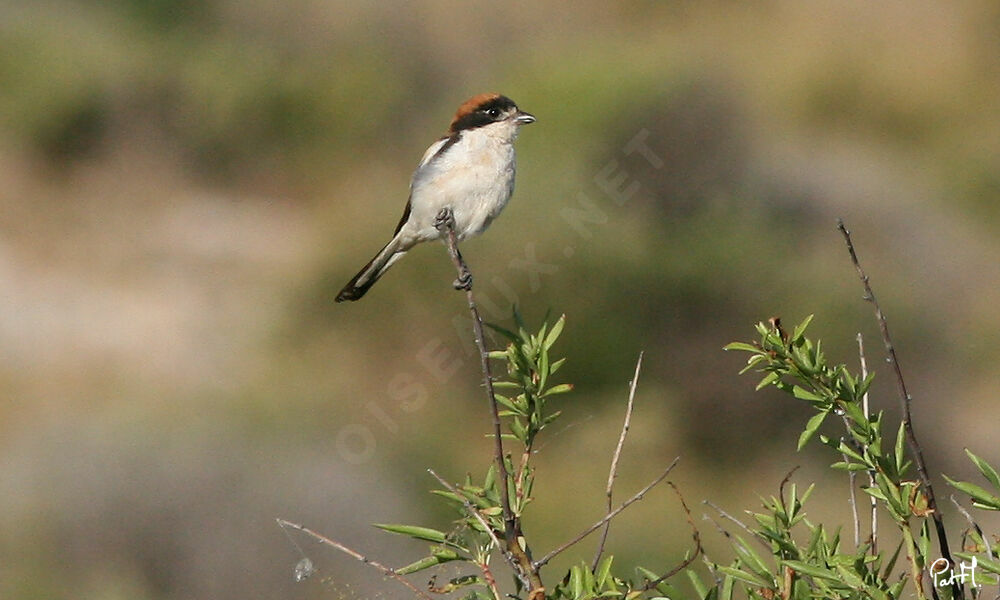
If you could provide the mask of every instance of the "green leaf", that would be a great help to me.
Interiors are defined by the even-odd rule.
[[[747,572],[737,568],[720,565],[717,565],[717,570],[737,580],[761,587],[768,587],[772,584],[752,573]]]
[[[608,577],[613,560],[613,555],[608,555],[601,560],[598,564],[595,573],[595,582],[598,589],[603,588]]]
[[[708,594],[708,590],[698,575],[694,570],[688,569],[685,572],[691,582],[692,586],[699,598],[705,598]]]
[[[896,466],[896,471],[898,475],[902,475],[905,458],[905,421],[901,422],[898,430],[894,449]]]
[[[991,465],[971,452],[967,447],[964,451],[974,463],[986,479],[998,490],[1000,490],[1000,477]]]
[[[895,566],[897,560],[900,554],[904,541],[901,539],[897,545],[897,547],[884,568],[882,575],[882,579],[887,579],[892,572]]]
[[[516,334],[509,330],[500,326],[491,323],[485,322],[484,323],[486,326],[500,334],[512,342],[515,342],[519,340],[519,338]]]
[[[563,383],[552,387],[545,391],[542,397],[546,397],[550,396],[569,392],[574,389],[572,384],[567,383]]]
[[[767,386],[772,384],[778,380],[780,376],[778,372],[770,372],[758,383],[755,389],[757,391]]]
[[[812,402],[825,402],[825,399],[810,391],[795,384],[792,388],[793,397]]]
[[[551,374],[555,374],[558,369],[567,361],[565,357],[555,361],[550,364],[549,372],[551,376]]]
[[[576,599],[580,598],[583,594],[583,580],[580,566],[574,565],[570,570],[570,576],[569,585],[573,598]]]
[[[798,441],[797,451],[800,451],[816,432],[823,422],[829,413],[829,411],[824,411],[818,413],[809,419],[804,430],[801,434]]]
[[[867,471],[868,469],[865,465],[857,463],[852,463],[841,461],[831,464],[831,468],[838,470],[853,472],[860,471]]]
[[[681,597],[674,586],[665,580],[658,583],[655,587],[655,589],[666,597],[674,598]],[[660,579],[660,575],[650,570],[637,565],[636,570],[647,582],[655,581]]]
[[[769,574],[769,569],[767,565],[760,556],[746,541],[736,534],[731,535],[737,542],[733,547],[737,553],[757,575],[763,577]]]
[[[753,353],[757,353],[761,352],[760,348],[751,344],[743,342],[732,342],[723,347],[723,351],[744,351]]]
[[[811,314],[807,317],[799,324],[794,328],[790,340],[792,344],[796,344],[800,342],[803,336],[805,331],[813,319],[814,315]]]
[[[558,339],[563,330],[566,320],[566,316],[564,313],[556,322],[543,341],[542,346],[544,350],[548,350]]]
[[[1000,498],[992,494],[980,486],[967,482],[956,481],[945,475],[944,477],[949,484],[971,497],[975,506],[987,510],[1000,510]]]
[[[930,534],[929,519],[923,519],[918,541],[919,551],[925,565],[930,554]]]
[[[410,564],[394,570],[398,575],[407,575],[448,562],[456,560],[466,560],[449,550],[450,554],[437,554],[425,557]]]
[[[875,487],[861,487],[862,491],[877,499],[888,502],[888,498],[886,496],[879,488]]]
[[[407,536],[412,538],[435,543],[446,543],[446,534],[440,531],[429,528],[417,526],[393,524],[372,524],[376,527],[388,532]]]
[[[486,474],[484,480],[483,488],[488,490],[494,488],[496,481],[496,462],[491,462]]]
[[[827,569],[800,561],[792,560],[783,560],[782,563],[799,573],[831,581],[837,581],[838,577],[836,573]]]

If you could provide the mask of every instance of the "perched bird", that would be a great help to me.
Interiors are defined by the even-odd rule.
[[[428,148],[412,176],[408,201],[393,237],[345,286],[336,297],[337,302],[359,300],[383,274],[410,249],[419,243],[440,238],[441,234],[435,225],[441,209],[450,209],[455,233],[458,240],[482,233],[500,213],[510,198],[514,188],[516,159],[513,144],[521,126],[536,121],[534,116],[520,110],[511,99],[497,93],[485,93],[473,97],[458,107],[447,134]]]

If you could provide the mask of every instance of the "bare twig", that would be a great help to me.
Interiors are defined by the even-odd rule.
[[[692,537],[695,543],[695,547],[691,555],[671,570],[654,580],[647,582],[642,589],[645,591],[652,589],[665,580],[680,572],[692,563],[699,555],[703,553],[699,531],[693,521],[691,513],[680,491],[672,481],[666,482],[674,490],[678,497],[685,512],[686,519],[692,530]]]
[[[280,518],[276,520],[281,528],[287,532],[287,527],[301,532],[311,537],[319,543],[332,547],[363,563],[370,565],[385,575],[394,579],[409,589],[417,596],[426,600],[434,600],[429,595],[418,588],[393,569],[375,560],[371,559],[352,549],[340,543],[301,525]]]
[[[460,498],[467,512],[475,518],[486,531],[495,547],[502,552],[515,573],[519,573],[519,566],[514,557],[504,551],[504,546],[497,537],[493,529],[474,505],[452,485],[445,480],[432,469],[426,469],[443,487]],[[478,564],[496,600],[501,598],[495,579],[487,564]],[[522,581],[523,584],[528,585],[528,581]]]
[[[874,496],[870,496],[871,520],[871,533],[870,537],[871,547],[870,552],[874,555],[878,553],[878,521],[877,500]],[[868,371],[863,339],[862,333],[857,333],[857,339],[862,380],[868,379]],[[863,397],[862,407],[864,415],[867,419],[870,415],[869,393],[867,390]],[[875,474],[874,470],[869,470],[868,473],[869,484],[872,488],[876,487]]]
[[[762,539],[745,524],[728,513],[720,507],[708,500],[704,500],[703,503],[709,506],[718,512],[721,517],[730,521],[738,526],[742,529],[754,539],[761,543],[766,548],[770,549],[769,543]]]
[[[987,536],[985,536],[983,532],[971,515],[957,500],[953,494],[949,496],[951,501],[962,515],[964,516],[969,524],[982,539],[986,549],[987,554],[991,559],[993,556],[991,547]]]
[[[782,480],[779,485],[779,499],[784,503],[784,492],[785,486],[791,479],[794,474],[800,467],[800,465],[796,465],[796,466],[789,470],[786,474]]]
[[[455,283],[456,289],[464,289],[473,323],[473,331],[480,358],[486,393],[488,398],[493,424],[494,450],[494,459],[498,469],[499,492],[504,523],[505,550],[517,558],[517,571],[521,577],[529,579],[532,590],[544,587],[536,569],[533,565],[529,549],[526,544],[522,547],[518,539],[522,537],[519,520],[514,514],[510,504],[508,474],[503,446],[501,424],[483,328],[483,323],[474,299],[471,273],[459,251],[454,226],[453,214],[449,208],[444,208],[437,216],[435,225],[446,241],[450,256],[459,276]]]
[[[914,433],[911,410],[912,399],[908,391],[889,331],[886,317],[880,307],[870,284],[869,278],[861,266],[854,248],[850,233],[841,218],[837,220],[838,227],[844,238],[850,257],[865,290],[864,298],[874,306],[878,324],[889,362],[895,375],[895,380],[903,415],[903,424],[908,445],[913,453],[918,473],[927,497],[927,508],[933,520],[938,538],[941,556],[951,563],[953,562],[942,517],[938,509],[930,477],[921,447]],[[955,581],[952,586],[954,598],[964,598],[963,586]],[[937,595],[936,590],[932,588],[933,594]]]
[[[455,486],[449,483],[440,476],[432,469],[427,469],[428,473],[432,475],[437,481],[449,491],[457,496],[461,499],[466,510],[471,515],[482,525],[496,547],[502,551],[504,547],[496,535],[493,529],[478,510],[464,495],[459,492]]]
[[[617,445],[613,454],[606,487],[607,509],[610,513],[613,508],[613,488],[622,449],[629,430],[633,410],[635,393],[640,372],[644,353],[640,352],[636,365],[634,375],[630,383],[628,399],[624,421]],[[611,522],[609,520],[604,526],[596,552],[591,565],[591,571],[596,570],[608,536]]]
[[[576,544],[622,512],[630,505],[642,499],[646,493],[665,479],[678,462],[680,457],[676,457],[670,464],[657,478],[652,481],[630,498],[572,539],[553,550],[532,564],[535,570],[536,570],[548,563],[554,557]]]

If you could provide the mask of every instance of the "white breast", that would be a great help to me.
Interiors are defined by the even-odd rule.
[[[413,177],[411,184],[411,216],[406,228],[415,242],[438,238],[438,234],[434,226],[434,218],[443,207],[450,207],[454,215],[456,232],[460,239],[482,233],[505,206],[513,191],[515,171],[515,154],[511,136],[505,131],[493,131],[493,125],[462,133],[456,142],[447,145],[447,140],[441,140],[429,149]]]

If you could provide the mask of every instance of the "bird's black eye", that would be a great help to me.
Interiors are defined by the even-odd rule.
[[[498,118],[500,116],[501,112],[499,109],[495,108],[490,108],[485,110],[485,113],[490,117],[494,119]]]

